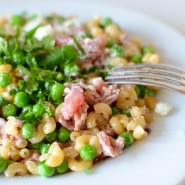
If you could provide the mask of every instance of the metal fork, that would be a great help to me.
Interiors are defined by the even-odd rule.
[[[108,73],[108,75],[105,80],[107,84],[136,84],[141,85],[156,86],[161,87],[166,89],[184,94],[185,94],[185,69],[175,66],[164,64],[139,64],[137,65],[133,65],[117,67],[112,68]]]

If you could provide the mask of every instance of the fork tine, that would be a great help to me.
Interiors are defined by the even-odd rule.
[[[168,89],[173,91],[178,92],[185,94],[185,69],[179,67],[163,64],[140,64],[138,65],[134,65],[118,67],[113,68],[111,72],[110,70],[108,74],[109,75],[106,79],[107,83],[110,84],[137,84],[153,86],[157,86]]]
[[[163,69],[157,68],[159,69],[153,68],[155,69],[151,68],[147,67],[149,68],[135,68],[137,69],[133,68],[134,69],[130,68],[122,68],[122,71],[117,70],[115,71],[109,71],[109,75],[122,75],[131,74],[140,73],[144,74],[142,73],[153,74],[163,74],[165,73],[167,75],[176,77],[180,78],[184,78],[185,80],[185,70],[184,72],[182,71],[176,71],[167,69]]]
[[[133,78],[137,79],[140,78],[138,79],[143,78],[148,79],[161,80],[171,83],[173,83],[179,85],[185,85],[185,81],[184,83],[181,78],[177,78],[170,76],[166,76],[166,74],[157,74],[149,73],[151,74],[146,74],[134,73],[136,74],[132,74],[118,75],[111,75],[106,78],[106,80],[119,80],[124,79],[124,80],[129,78]]]
[[[128,84],[132,84],[136,85],[138,84],[140,85],[155,86],[161,87],[169,90],[183,94],[185,94],[185,86],[180,86],[174,85],[160,81],[151,80],[147,79],[148,80],[144,79],[128,79],[124,81],[106,81],[106,84],[113,84],[111,85],[117,84],[124,85]]]
[[[131,69],[135,68],[133,69],[144,68],[151,68],[162,69],[166,69],[176,71],[181,71],[183,74],[185,71],[185,69],[175,66],[167,64],[139,64],[135,65],[121,66],[112,68],[113,72],[115,70],[120,70],[125,69],[123,70],[127,69]]]

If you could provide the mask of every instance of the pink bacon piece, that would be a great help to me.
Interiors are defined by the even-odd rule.
[[[109,104],[109,105],[117,100],[119,93],[119,89],[115,86],[106,86],[102,87],[102,88],[100,92],[101,102],[108,104]]]
[[[88,107],[89,107],[85,101],[84,93],[82,88],[77,85],[72,84],[70,88],[72,88],[66,96],[63,104],[58,106],[61,106],[61,108],[59,111],[60,114],[58,119],[59,123],[65,127],[70,130],[79,130],[84,126],[86,118],[87,118],[87,111]]]
[[[84,105],[85,101],[84,94],[83,96],[83,91],[80,87],[76,85],[72,85],[72,88],[68,95],[66,95],[65,99],[63,105],[62,103],[61,113],[64,119],[68,120],[78,111],[80,107]]]
[[[93,78],[89,81],[90,83],[91,84],[95,87],[97,92],[100,92],[103,86],[105,86],[105,83],[101,77],[97,77],[99,78]]]
[[[118,137],[115,141],[112,137],[107,135],[104,131],[101,131],[97,133],[97,136],[101,145],[102,145],[103,151],[103,153],[107,156],[115,157],[123,152],[122,151],[122,150],[124,146],[124,138],[120,137]]]

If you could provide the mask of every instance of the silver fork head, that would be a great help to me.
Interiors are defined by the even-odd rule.
[[[106,79],[105,79],[107,84],[136,84],[152,86],[156,86],[171,90],[177,92],[185,94],[185,69],[178,67],[170,65],[162,64],[140,64],[138,65],[133,65],[117,67],[110,69],[112,70],[108,72],[108,75]]]

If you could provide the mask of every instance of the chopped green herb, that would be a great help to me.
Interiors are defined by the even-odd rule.
[[[24,19],[21,15],[14,15],[10,17],[10,22],[13,26],[14,25],[18,26],[24,24],[25,20]]]
[[[121,111],[116,107],[112,107],[112,115],[122,114],[121,113]]]
[[[129,109],[126,109],[122,110],[122,113],[126,115],[127,117],[131,117],[131,114]]]

